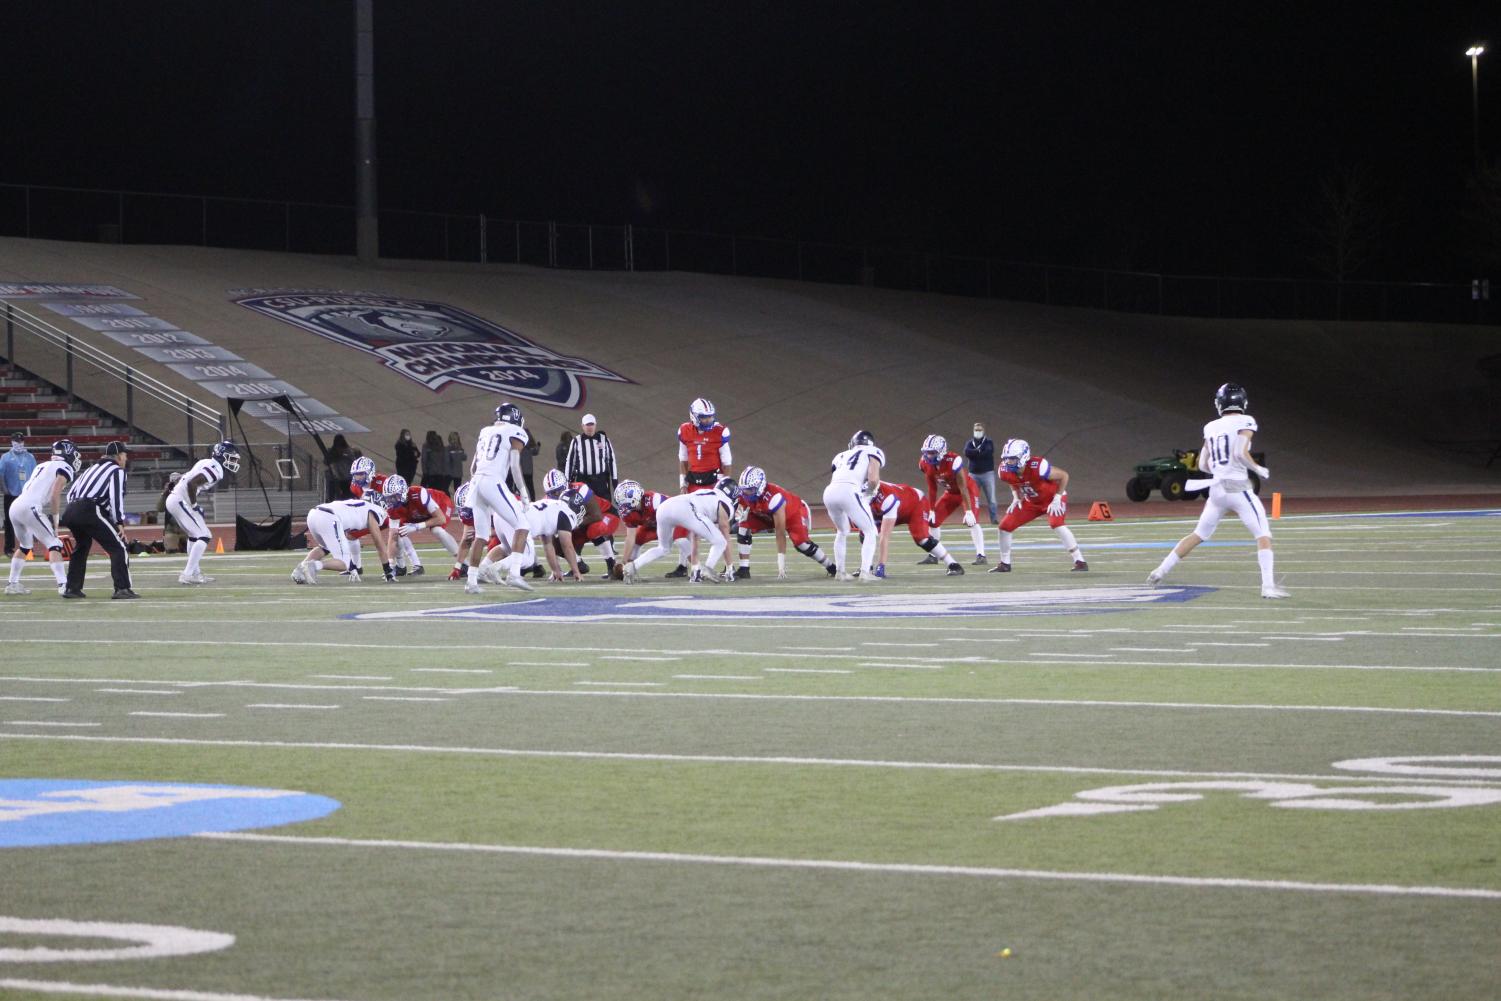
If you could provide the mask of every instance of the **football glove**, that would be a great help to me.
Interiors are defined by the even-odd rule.
[[[976,527],[976,519],[974,513],[970,510],[965,510],[963,517],[963,521],[966,527]]]
[[[406,538],[420,530],[418,525],[408,523],[402,525],[398,530],[399,536]]]
[[[1047,508],[1047,512],[1050,516],[1057,517],[1061,517],[1065,515],[1067,506],[1067,497],[1066,492],[1060,492],[1054,496]]]
[[[1268,468],[1263,466],[1257,466],[1253,469],[1262,480],[1266,480],[1270,478],[1270,472]]]

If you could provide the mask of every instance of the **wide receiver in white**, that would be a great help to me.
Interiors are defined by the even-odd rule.
[[[226,472],[237,472],[240,467],[240,455],[232,441],[223,441],[213,446],[210,457],[199,461],[177,482],[166,501],[166,510],[188,539],[186,566],[177,579],[182,585],[199,585],[211,583],[213,578],[202,575],[200,561],[207,549],[211,537],[199,500],[200,494],[211,490],[222,481]]]
[[[466,593],[479,585],[479,567],[486,554],[486,541],[492,526],[498,538],[506,540],[510,553],[497,563],[497,574],[503,583],[522,590],[533,590],[519,572],[529,533],[525,510],[530,499],[526,496],[521,466],[521,453],[529,441],[520,409],[516,405],[508,403],[495,408],[495,423],[479,431],[472,461],[469,498],[476,528],[476,539],[470,549]],[[512,494],[505,485],[508,474],[521,492],[520,498]]]
[[[870,500],[878,491],[885,458],[870,432],[860,429],[851,438],[848,448],[834,456],[831,465],[831,482],[824,490],[823,501],[835,527],[834,555],[837,579],[843,581],[851,579],[846,572],[846,545],[852,526],[862,533],[859,579],[862,583],[873,583],[880,580],[873,571],[879,542],[878,529],[869,506]]]
[[[733,479],[721,476],[711,489],[703,489],[666,498],[657,505],[656,541],[635,558],[624,564],[623,578],[627,584],[637,582],[641,569],[665,553],[664,539],[669,546],[678,528],[685,530],[690,540],[704,539],[710,544],[706,574],[694,558],[688,578],[694,583],[719,582],[731,583],[735,580],[733,558],[729,551],[729,544],[733,536],[730,526],[739,489]],[[716,568],[722,559],[724,564],[723,575],[716,576]]]
[[[5,594],[27,595],[31,591],[20,582],[25,560],[24,553],[40,544],[46,547],[49,565],[61,594],[66,584],[66,565],[63,560],[63,544],[58,534],[57,521],[66,503],[66,493],[81,465],[81,457],[71,439],[61,439],[52,444],[52,458],[36,466],[9,509],[10,520],[15,529],[17,546],[12,555]]]
[[[1261,597],[1271,599],[1288,598],[1288,592],[1278,587],[1274,580],[1271,535],[1264,507],[1251,488],[1249,473],[1253,471],[1263,480],[1269,478],[1269,470],[1257,463],[1250,453],[1250,444],[1258,423],[1245,412],[1248,405],[1247,392],[1238,384],[1226,383],[1217,390],[1214,401],[1219,417],[1205,425],[1203,445],[1199,457],[1199,469],[1210,473],[1212,481],[1202,514],[1193,532],[1183,538],[1154,571],[1148,575],[1148,583],[1157,584],[1195,547],[1212,537],[1221,519],[1229,512],[1237,514],[1257,541],[1257,554],[1261,577]]]

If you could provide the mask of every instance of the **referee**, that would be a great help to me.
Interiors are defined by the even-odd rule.
[[[617,464],[612,442],[604,432],[598,431],[594,414],[585,414],[582,419],[582,434],[571,441],[565,461],[564,473],[568,482],[584,482],[602,499],[612,499],[614,488],[618,481]]]
[[[66,585],[62,597],[72,599],[85,598],[82,587],[93,542],[97,541],[110,556],[115,599],[134,599],[140,596],[131,589],[129,564],[120,527],[122,522],[128,448],[125,442],[117,441],[106,445],[104,457],[77,477],[67,494],[67,504],[59,523],[71,531],[75,541],[75,547],[68,566]]]

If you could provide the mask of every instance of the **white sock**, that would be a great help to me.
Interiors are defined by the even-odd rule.
[[[683,567],[688,566],[690,561],[691,543],[690,539],[685,538],[674,541],[672,544],[678,551],[678,566]]]
[[[21,550],[18,547],[14,552],[11,560],[9,578],[9,583],[14,584],[19,583],[25,560],[21,554]]]
[[[441,527],[431,528],[432,534],[438,539],[451,556],[457,556],[459,549],[459,545],[447,531]]]
[[[409,566],[414,567],[422,567],[421,561],[414,546],[408,537],[399,537],[401,551]]]
[[[1082,559],[1076,539],[1070,529],[1064,525],[1053,529],[1073,560],[1078,561]]]
[[[200,570],[200,561],[208,545],[206,541],[200,539],[189,542],[186,567],[184,572],[190,576],[197,574]]]
[[[1258,562],[1260,567],[1262,587],[1266,589],[1275,587],[1273,572],[1274,557],[1272,549],[1258,549],[1257,554]]]
[[[1013,533],[1002,530],[998,531],[999,553],[999,562],[1008,565],[1011,563],[1011,557]]]
[[[977,556],[985,556],[985,546],[983,530],[978,523],[969,529]]]
[[[478,584],[478,577],[480,570],[479,566],[472,565],[467,566],[467,582],[470,584]]]
[[[933,549],[929,551],[935,558],[945,563],[953,563],[954,561],[951,555],[942,544],[936,544]]]
[[[1176,565],[1181,560],[1175,550],[1170,550],[1168,554],[1160,564],[1155,572],[1158,577],[1165,577]]]
[[[605,538],[598,546],[599,551],[603,558],[607,560],[614,560],[616,553],[611,538]]]
[[[49,565],[55,577],[57,584],[62,585],[66,583],[66,562],[60,559],[58,560],[49,560]]]

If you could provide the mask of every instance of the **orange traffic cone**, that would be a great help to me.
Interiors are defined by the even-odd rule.
[[[215,553],[222,555],[225,551],[222,538],[216,536]]]
[[[1088,516],[1088,521],[1108,521],[1113,520],[1112,512],[1108,503],[1103,501],[1096,501],[1091,506]]]
[[[33,550],[29,549],[26,552],[25,561],[32,561],[35,559]]]

